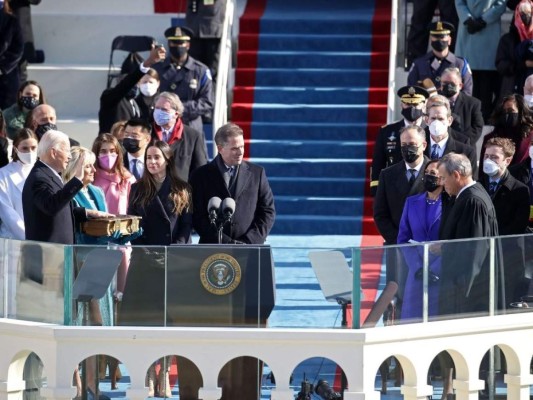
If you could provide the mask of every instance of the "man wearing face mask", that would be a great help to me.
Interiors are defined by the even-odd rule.
[[[483,117],[481,111],[481,102],[476,98],[467,95],[461,92],[462,82],[460,71],[456,68],[447,68],[441,76],[441,88],[440,93],[449,100],[453,118],[452,127],[455,131],[459,132],[469,138],[469,144],[474,147],[481,135],[484,124]]]
[[[426,138],[429,145],[425,151],[425,155],[432,159],[440,159],[445,155],[452,152],[459,154],[463,154],[467,156],[473,166],[477,166],[476,152],[474,148],[453,138],[449,132],[453,120],[449,104],[444,98],[442,102],[433,102],[428,110],[428,115],[425,120],[428,125],[426,129]],[[477,168],[473,167],[473,177],[477,176]]]
[[[403,127],[413,124],[425,128],[424,114],[425,108],[425,103],[429,95],[428,91],[423,88],[416,86],[406,86],[398,89],[397,94],[400,99],[403,119],[401,120],[381,127],[376,137],[371,169],[371,178],[370,187],[372,196],[375,196],[379,182],[379,177],[382,170],[402,160],[400,145],[400,132]]]
[[[183,124],[181,117],[184,111],[184,106],[176,94],[169,92],[164,92],[156,96],[154,114],[154,122],[152,134],[152,138],[156,140],[161,140],[169,144],[173,151],[176,170],[179,177],[183,180],[187,182],[191,173],[197,168],[207,163],[207,154],[204,134]]]
[[[56,113],[55,109],[51,106],[47,104],[41,104],[36,107],[30,112],[31,116],[26,121],[25,127],[33,130],[36,134],[40,140],[45,133],[50,130],[57,130],[57,126],[56,124],[57,120]],[[79,142],[74,139],[70,138],[69,139],[70,146],[79,146]]]
[[[171,27],[164,32],[168,42],[170,57],[152,67],[158,72],[160,79],[160,92],[166,91],[174,93],[179,97],[185,107],[182,117],[184,123],[199,132],[203,132],[202,116],[211,116],[214,104],[214,98],[211,73],[207,66],[196,60],[188,54],[191,38],[193,34],[190,29],[183,27]]]
[[[126,63],[127,59],[123,65],[121,71],[123,75],[119,83],[112,88],[104,90],[100,98],[99,123],[99,133],[109,133],[113,124],[118,121],[141,117],[141,109],[135,98],[140,94],[139,81],[143,78],[145,69],[149,69],[153,64],[165,59],[166,52],[163,47],[155,47],[154,44],[148,58],[138,66],[133,66],[133,70],[129,71],[130,66]]]
[[[454,55],[449,49],[451,42],[451,34],[455,27],[448,22],[438,21],[430,25],[430,42],[432,50],[425,55],[415,60],[410,69],[407,81],[409,85],[415,85],[427,78],[431,79],[434,83],[436,88],[440,90],[440,76],[444,70],[451,67],[455,67],[459,69],[463,82],[463,86],[462,91],[471,96],[473,87],[471,71],[467,61],[463,58]]]
[[[384,245],[393,245],[397,243],[400,222],[406,197],[424,192],[423,174],[428,158],[423,155],[426,147],[425,133],[424,129],[416,125],[409,125],[401,129],[400,136],[402,161],[382,170],[380,176],[374,203],[373,215],[375,223],[384,240]],[[402,299],[403,289],[403,283],[406,277],[407,270],[402,261],[402,256],[394,251],[387,251],[386,270],[386,281],[396,281],[399,286],[398,298]]]
[[[151,127],[147,122],[141,119],[131,119],[126,122],[124,130],[123,146],[126,151],[123,158],[124,165],[134,176],[137,180],[140,179],[144,172],[144,158],[146,149],[151,139]]]
[[[512,176],[507,169],[515,152],[515,145],[509,138],[492,138],[486,143],[483,164],[483,169],[485,173],[480,182],[490,195],[495,208],[498,225],[499,235],[520,235],[525,234],[528,224],[530,209],[530,194],[527,186]],[[520,301],[521,296],[527,294],[529,283],[525,276],[524,252],[525,246],[524,237],[513,237],[505,239],[501,244],[505,257],[505,271],[506,304],[516,301]]]

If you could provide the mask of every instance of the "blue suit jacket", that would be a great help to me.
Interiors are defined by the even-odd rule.
[[[403,243],[408,243],[410,239],[419,242],[435,241],[439,239],[439,231],[442,212],[442,208],[436,213],[435,218],[428,226],[426,223],[426,191],[420,194],[408,197],[405,203],[399,227],[398,240],[398,244]],[[423,260],[423,245],[407,247],[402,249],[403,254],[409,268],[416,270],[422,266]],[[430,255],[430,268],[439,261],[441,257],[435,257]]]

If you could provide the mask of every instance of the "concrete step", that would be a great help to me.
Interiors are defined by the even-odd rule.
[[[128,9],[120,18],[116,15],[98,14],[93,11],[84,14],[74,10],[70,13],[35,13],[32,17],[36,48],[44,50],[46,64],[65,64],[108,65],[112,42],[115,37],[121,35],[145,35],[154,37],[158,42],[167,44],[162,32],[171,25],[171,17],[166,14],[149,14],[143,15],[129,14],[129,0]],[[122,51],[116,52],[115,65],[120,66],[125,55]],[[53,2],[42,2],[48,4]]]
[[[128,0],[127,4],[122,0],[93,0],[89,1],[83,0],[54,0],[41,2],[38,6],[32,8],[32,14],[35,15],[46,13],[78,14],[97,13],[108,15],[110,14],[123,16],[126,12],[130,14],[141,14],[143,15],[152,14],[154,11],[153,1],[141,0]]]
[[[41,64],[29,65],[28,72],[29,79],[37,80],[42,86],[48,103],[52,105],[56,110],[59,119],[97,119],[98,115],[100,94],[106,88],[108,67],[100,66],[89,66],[78,64]]]
[[[57,122],[58,129],[79,142],[81,146],[91,149],[92,145],[98,134],[98,121],[94,119],[63,119],[59,118]]]

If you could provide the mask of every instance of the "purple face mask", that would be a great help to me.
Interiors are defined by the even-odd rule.
[[[112,170],[116,163],[117,159],[117,154],[108,154],[104,155],[99,155],[98,158],[99,164],[102,169],[107,170]]]

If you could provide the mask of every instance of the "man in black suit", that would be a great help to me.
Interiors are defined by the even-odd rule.
[[[402,160],[400,148],[400,130],[406,126],[412,124],[425,127],[424,116],[426,99],[429,97],[428,91],[423,88],[416,86],[406,86],[399,89],[397,93],[400,99],[403,119],[401,120],[381,127],[376,137],[371,169],[371,179],[370,186],[372,196],[375,196],[379,182],[379,176],[382,170]]]
[[[193,227],[200,236],[200,243],[218,243],[217,231],[211,222],[208,210],[209,200],[213,197],[225,198],[230,197],[235,200],[236,205],[232,221],[224,226],[222,238],[223,243],[263,244],[274,223],[275,211],[273,194],[263,168],[259,166],[243,160],[244,154],[244,142],[242,129],[235,124],[229,123],[219,128],[215,136],[215,142],[219,153],[212,162],[193,171],[190,182],[192,187],[193,197]]]
[[[496,212],[490,197],[481,184],[474,181],[472,175],[472,167],[469,159],[463,154],[448,153],[439,162],[439,171],[445,191],[451,196],[456,196],[455,202],[442,222],[439,236],[441,240],[468,239],[490,237],[499,235]],[[441,249],[442,253],[441,283],[439,298],[439,314],[450,316],[463,313],[488,313],[489,295],[489,239],[485,240],[452,242],[443,244]],[[499,278],[503,271],[495,271],[498,278],[498,299],[502,299],[502,287]],[[502,263],[496,263],[498,268],[502,267]]]
[[[222,243],[229,244],[252,244],[259,245],[264,243],[274,223],[275,213],[273,194],[263,168],[259,166],[243,160],[244,152],[243,130],[235,124],[229,123],[218,129],[215,136],[218,154],[213,161],[193,171],[190,182],[193,196],[193,226],[200,236],[200,243],[218,243],[217,229],[211,221],[208,211],[208,205],[211,198],[216,197],[223,199],[230,197],[234,199],[236,205],[231,221],[223,226]],[[260,378],[262,367],[258,367],[256,360],[249,358],[242,360],[231,360],[224,369],[232,372],[224,372],[222,395],[222,399],[258,399],[259,395],[259,388],[257,383]],[[191,382],[189,389],[196,397],[201,380],[197,377],[187,376],[186,382]],[[254,326],[265,326],[266,320],[254,321]]]
[[[26,180],[23,188],[22,197],[26,240],[67,244],[74,244],[74,221],[83,222],[89,217],[105,216],[109,214],[93,210],[87,210],[81,207],[73,207],[71,201],[74,197],[83,187],[82,179],[84,174],[83,167],[84,162],[79,163],[72,179],[64,185],[59,174],[65,170],[70,158],[70,147],[67,135],[59,131],[49,130],[43,136],[39,142],[38,153],[39,160],[36,162]]]
[[[31,115],[26,121],[25,127],[32,129],[36,134],[40,140],[43,136],[48,130],[57,130],[57,126],[56,124],[57,120],[56,111],[53,107],[48,104],[40,104],[31,111]],[[78,146],[81,144],[79,142],[69,137],[70,146]]]
[[[473,168],[473,174],[477,177],[477,162],[476,153],[474,148],[453,138],[450,134],[452,121],[451,111],[449,103],[443,96],[438,96],[442,101],[435,100],[428,106],[426,122],[428,126],[426,129],[426,138],[428,145],[425,151],[425,155],[432,159],[439,159],[443,156],[452,152],[466,155],[470,161]]]
[[[123,161],[125,167],[134,175],[137,180],[144,174],[144,158],[147,147],[151,140],[151,128],[149,123],[143,119],[135,118],[127,121],[125,125],[123,142],[122,143],[125,150]]]
[[[461,133],[469,138],[469,144],[474,147],[481,136],[484,123],[483,116],[481,110],[481,101],[474,97],[469,96],[461,91],[463,85],[460,71],[455,68],[447,68],[441,75],[441,86],[440,93],[449,100],[453,118],[452,128]]]
[[[498,223],[498,230],[500,235],[524,235],[528,224],[530,205],[530,194],[527,186],[513,177],[507,169],[515,153],[515,145],[513,141],[507,138],[496,137],[488,140],[485,145],[485,151],[483,165],[484,173],[481,182],[493,201]],[[519,301],[521,296],[527,294],[529,283],[525,276],[524,243],[524,237],[513,237],[500,240],[505,257],[505,289],[506,305],[514,301]]]
[[[98,114],[99,122],[99,133],[109,133],[113,124],[118,121],[141,117],[141,110],[136,98],[139,93],[139,88],[138,83],[152,65],[165,59],[166,52],[164,47],[155,47],[151,50],[147,59],[139,66],[134,65],[132,71],[127,69],[132,67],[123,63],[121,71],[122,75],[120,80],[114,87],[106,89],[102,92],[100,99],[100,109]]]
[[[425,132],[420,126],[410,125],[401,130],[400,135],[401,149],[403,160],[383,170],[380,175],[378,188],[374,201],[374,220],[379,231],[385,241],[384,245],[393,245],[397,243],[399,225],[406,197],[420,193],[424,190],[423,179],[425,165],[429,159],[423,155],[426,147]],[[402,298],[407,269],[403,263],[403,256],[390,248],[386,253],[386,282],[393,281],[399,284],[398,299]]]
[[[174,160],[177,173],[182,180],[188,181],[192,172],[197,168],[207,163],[207,151],[203,132],[198,131],[183,123],[182,118],[184,111],[184,106],[179,97],[175,93],[167,92],[163,92],[157,96],[155,100],[154,119],[152,134],[152,139],[162,140],[169,144],[174,154]]]

